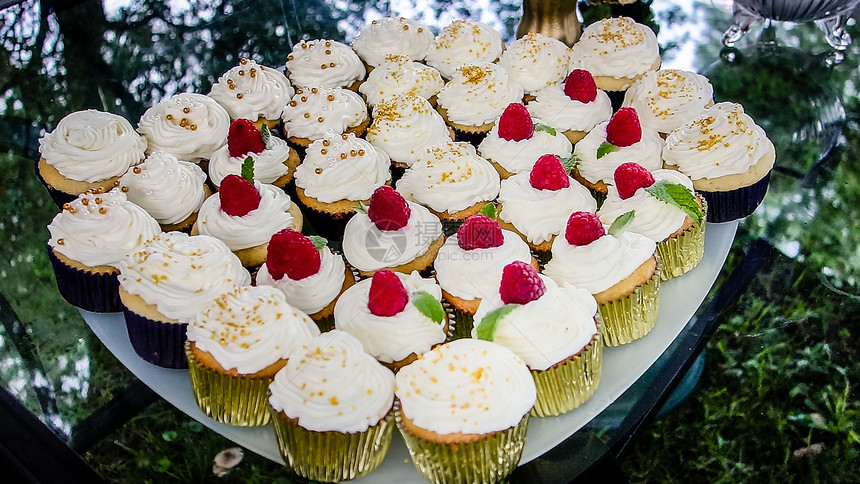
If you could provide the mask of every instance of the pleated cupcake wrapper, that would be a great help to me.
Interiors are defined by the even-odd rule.
[[[298,201],[305,222],[313,228],[313,232],[329,240],[341,240],[347,223],[355,213],[354,211],[341,214],[328,213],[314,208]]]
[[[283,414],[269,407],[280,453],[287,467],[302,477],[317,481],[331,482],[354,479],[369,473],[374,470],[382,463],[389,449],[394,425],[392,411],[376,425],[361,433],[323,432],[308,430],[285,418]]]
[[[603,344],[602,339],[602,319],[599,313],[595,317],[597,324],[597,331],[590,342],[574,357],[545,370],[531,370],[537,389],[537,400],[530,414],[535,417],[544,417],[560,415],[580,406],[593,395],[600,382],[602,371]]]
[[[41,156],[37,155],[33,162],[33,165],[36,175],[39,180],[47,190],[49,195],[58,208],[61,211],[65,203],[69,203],[75,200],[77,196],[60,191],[51,186],[45,181],[40,172],[38,166]]]
[[[719,223],[727,222],[746,217],[755,211],[764,199],[769,185],[770,172],[765,177],[752,185],[728,191],[720,191],[712,192],[697,190],[705,199],[710,207],[707,216],[707,222]]]
[[[496,483],[510,474],[516,467],[522,455],[528,424],[529,414],[525,415],[517,425],[505,430],[491,433],[474,442],[460,443],[442,443],[432,442],[412,434],[403,427],[398,403],[395,403],[395,414],[398,427],[404,439],[416,469],[428,480],[435,484]]]
[[[335,324],[334,313],[326,317],[322,318],[312,318],[321,332],[326,332],[331,330],[335,328]]]
[[[660,272],[662,280],[665,281],[681,275],[696,267],[703,257],[704,249],[706,223],[693,225],[676,237],[662,241],[657,244],[657,251],[662,263],[662,268]],[[704,214],[708,214],[708,204],[703,199]]]
[[[657,319],[659,308],[659,288],[661,280],[661,261],[658,254],[657,261],[657,267],[653,276],[643,284],[635,288],[632,293],[620,299],[601,304],[598,309],[603,320],[604,328],[602,340],[604,346],[616,346],[628,343],[643,337],[653,329]]]
[[[54,270],[59,293],[65,300],[74,306],[91,312],[104,313],[119,312],[123,309],[119,299],[119,290],[118,273],[95,273],[77,269],[65,264],[57,258],[52,249],[48,246],[48,256]]]
[[[130,341],[133,348],[138,355],[146,361],[155,365],[166,368],[181,369],[187,368],[188,364],[184,349],[186,338],[187,324],[155,321],[137,314],[124,307],[123,311]]]
[[[471,337],[471,333],[474,323],[474,315],[466,311],[461,310],[451,306],[451,314],[455,322],[453,328],[449,330],[449,340],[453,340]]]
[[[446,238],[456,234],[459,228],[463,223],[465,219],[441,219],[441,221],[443,232]]]
[[[533,247],[530,247],[530,251],[532,255],[538,263],[540,270],[544,269],[546,264],[552,259],[552,254],[551,250],[545,251],[538,250]]]
[[[267,424],[270,420],[271,415],[268,409],[268,403],[267,394],[272,378],[252,378],[232,376],[214,371],[200,364],[193,356],[190,350],[190,342],[185,342],[185,350],[191,382],[191,386],[195,401],[202,412],[211,418],[222,423],[238,426],[259,426]]]

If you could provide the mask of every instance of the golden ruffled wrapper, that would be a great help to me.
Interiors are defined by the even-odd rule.
[[[405,441],[416,469],[428,480],[434,484],[495,483],[506,477],[517,467],[523,452],[530,413],[526,415],[515,426],[502,431],[490,433],[477,441],[464,443],[437,443],[412,435],[402,427],[399,405],[395,404],[395,418],[399,429]]]
[[[185,352],[187,357],[193,395],[198,406],[204,414],[221,423],[238,426],[261,426],[267,424],[271,418],[267,408],[267,396],[268,388],[272,381],[272,378],[248,378],[238,377],[216,372],[201,365],[192,356],[190,350],[190,342],[185,343]]]
[[[314,431],[303,428],[296,422],[269,406],[280,453],[286,466],[302,477],[316,481],[332,482],[355,479],[373,471],[381,464],[389,450],[394,426],[392,410],[375,425],[362,432],[350,433],[331,431]]]
[[[663,281],[682,275],[695,267],[701,260],[704,254],[705,232],[706,228],[707,204],[702,198],[703,222],[699,225],[694,224],[678,236],[657,243],[657,252],[663,262],[661,277]]]
[[[657,265],[654,275],[642,285],[636,287],[632,293],[620,299],[610,301],[599,306],[599,312],[603,319],[604,327],[602,339],[604,346],[616,346],[628,343],[643,337],[654,328],[657,320],[659,308],[659,288],[661,280],[662,259],[657,255]]]

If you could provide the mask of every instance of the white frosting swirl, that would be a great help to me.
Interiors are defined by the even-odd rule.
[[[324,203],[331,203],[342,200],[368,200],[376,188],[388,182],[391,178],[389,157],[384,151],[378,150],[368,142],[351,134],[328,134],[310,144],[303,161],[295,171],[296,186],[303,189],[306,195]]]
[[[304,138],[316,140],[328,133],[341,134],[349,128],[358,126],[366,120],[368,115],[366,106],[360,95],[350,90],[339,88],[324,88],[317,86],[305,88],[299,88],[291,101],[284,109],[282,117],[285,132],[291,137]]]
[[[285,358],[287,354],[299,345],[307,342],[320,334],[318,327],[307,315],[291,307],[280,290],[267,286],[243,286],[223,294],[213,301],[190,321],[187,331],[188,340],[194,342],[197,348],[210,354],[226,370],[234,369],[240,374],[255,374]]]
[[[524,94],[523,88],[518,84],[510,79],[506,71],[497,64],[485,63],[473,63],[458,67],[451,76],[451,80],[441,89],[437,96],[437,104],[446,110],[448,122],[469,126],[479,126],[492,122],[499,117],[508,105],[513,102],[520,102]]]
[[[224,145],[213,153],[209,161],[208,169],[209,177],[213,184],[219,187],[224,178],[231,174],[241,175],[241,168],[246,158],[250,156],[253,161],[254,180],[270,184],[289,173],[289,168],[285,163],[290,156],[292,150],[287,142],[275,136],[271,136],[264,150],[259,153],[250,152],[236,157],[230,156],[228,145]]]
[[[399,401],[402,413],[418,427],[443,435],[452,433],[483,434],[506,430],[518,424],[534,405],[536,398],[534,379],[522,359],[506,348],[498,344],[470,338],[464,338],[438,346],[413,363],[402,368],[395,377],[395,394]]]
[[[119,180],[120,186],[130,200],[145,209],[161,224],[167,225],[180,223],[193,213],[197,212],[207,196],[205,188],[206,175],[198,165],[190,162],[177,160],[173,155],[162,151],[156,151],[147,156],[144,161],[127,172]]]
[[[622,105],[632,107],[639,113],[640,123],[644,126],[662,133],[667,133],[691,120],[703,112],[708,104],[713,102],[713,87],[707,78],[699,74],[682,70],[665,69],[656,71],[649,71],[627,90]]]
[[[287,74],[294,85],[299,87],[320,86],[328,88],[347,87],[356,82],[364,79],[366,72],[364,65],[352,48],[338,41],[323,39],[316,39],[308,41],[303,40],[294,46],[286,61]]]
[[[499,174],[489,162],[477,155],[475,148],[471,144],[463,142],[448,142],[427,148],[407,170],[398,182],[396,188],[407,200],[412,200],[427,206],[436,211],[454,213],[470,207],[480,202],[488,202],[494,200],[499,193],[500,181]]]
[[[463,65],[478,62],[495,62],[502,53],[504,46],[500,33],[486,23],[462,19],[458,19],[443,28],[428,51],[425,60],[427,64],[439,70],[445,78],[453,77],[456,69]]]
[[[260,268],[256,276],[256,284],[272,286],[282,291],[291,305],[304,312],[312,315],[320,311],[330,304],[340,293],[346,276],[345,271],[345,264],[341,256],[333,254],[327,246],[321,250],[321,262],[318,272],[299,280],[294,280],[285,274],[279,281],[270,274],[265,262]]]
[[[125,118],[114,114],[90,109],[71,113],[62,118],[53,131],[45,134],[39,141],[41,156],[63,176],[76,181],[94,182],[122,175],[131,167],[142,161],[146,147],[146,140],[139,135]]]
[[[205,95],[193,93],[176,94],[168,99],[161,101],[146,111],[139,121],[138,130],[148,141],[147,154],[157,150],[163,150],[175,156],[179,159],[196,162],[210,158],[211,154],[226,142],[230,124],[230,117],[226,110],[213,99]]]
[[[375,425],[389,413],[393,405],[394,374],[362,350],[361,343],[348,333],[334,330],[322,334],[299,346],[289,353],[285,367],[278,372],[269,388],[269,403],[276,410],[298,420],[298,424],[305,429],[318,432],[331,431],[350,433],[362,432]]]
[[[527,104],[527,109],[533,117],[542,119],[552,126],[563,131],[574,131],[589,132],[599,123],[608,121],[611,117],[613,111],[610,99],[605,91],[597,90],[597,96],[593,101],[586,103],[571,99],[564,92],[564,83],[547,87],[535,93],[535,99]]]
[[[498,120],[478,146],[478,151],[481,156],[500,165],[509,172],[514,173],[529,171],[540,157],[547,154],[557,155],[561,158],[566,158],[571,155],[573,148],[571,142],[562,132],[557,130],[555,135],[543,130],[536,130],[531,137],[520,141],[502,139],[498,133]],[[545,124],[541,119],[532,119],[535,124]]]
[[[224,242],[230,249],[234,251],[257,246],[267,243],[273,234],[285,228],[290,227],[293,222],[293,217],[288,211],[292,203],[288,196],[279,188],[272,185],[255,182],[255,186],[262,197],[258,207],[243,216],[232,216],[221,209],[220,193],[216,193],[206,199],[200,209],[196,226],[200,234],[213,236]]]
[[[225,108],[233,120],[243,118],[255,121],[260,117],[270,120],[279,120],[284,107],[294,94],[294,89],[284,74],[274,68],[259,65],[255,61],[243,58],[238,65],[225,72],[212,87],[209,95]]]
[[[122,288],[129,293],[141,297],[145,302],[155,305],[159,312],[166,317],[182,323],[188,323],[217,297],[237,287],[250,285],[251,277],[240,261],[224,243],[213,237],[203,235],[191,236],[182,232],[165,232],[150,239],[136,252],[132,252],[120,264],[119,282]]]
[[[444,321],[440,323],[435,322],[420,312],[412,301],[424,291],[441,303],[441,290],[434,280],[422,278],[416,270],[409,274],[395,273],[402,282],[410,300],[401,312],[393,316],[376,316],[367,308],[372,279],[368,278],[347,289],[338,300],[334,308],[335,327],[351,334],[359,340],[367,353],[382,362],[391,363],[403,360],[413,353],[421,355],[433,346],[445,341]]]
[[[426,148],[432,145],[444,143],[451,140],[449,129],[441,116],[425,99],[414,94],[392,96],[383,100],[373,108],[373,123],[368,129],[366,137],[369,142],[388,153],[393,161],[411,165]]]
[[[595,317],[598,307],[596,301],[589,291],[567,284],[559,286],[546,276],[540,275],[546,287],[546,291],[540,298],[518,306],[499,320],[493,342],[509,349],[523,360],[530,369],[543,371],[557,363],[576,354],[586,346],[597,332]],[[494,296],[483,299],[475,315],[475,326],[472,331],[472,336],[476,337],[478,324],[490,312],[505,305],[497,291]]]
[[[538,33],[529,32],[529,33],[510,44],[500,57],[498,64],[506,70],[511,79],[521,85],[527,93],[532,93],[548,86],[563,82],[568,72],[570,50],[564,43],[557,39]]]
[[[120,189],[116,188],[108,192],[100,194],[84,193],[79,196],[54,217],[48,226],[50,234],[48,245],[57,252],[72,260],[77,261],[90,267],[105,265],[117,268],[126,255],[136,250],[148,239],[161,232],[158,222],[142,208],[128,200]]]
[[[418,61],[423,60],[434,41],[434,37],[429,28],[418,22],[402,17],[390,17],[382,19],[374,20],[363,28],[352,43],[352,47],[361,59],[371,66],[378,67],[384,63],[387,55],[391,54],[404,55]]]
[[[413,61],[408,57],[401,55],[388,55],[368,76],[364,83],[359,87],[359,91],[364,95],[369,105],[373,106],[385,99],[400,94],[412,93],[423,98],[428,99],[437,94],[445,84],[441,75],[435,68]]]
[[[616,78],[624,78],[635,77],[651,70],[659,58],[659,47],[655,33],[647,26],[626,17],[605,18],[592,24],[584,29],[580,38],[573,46],[570,58],[570,70],[579,68],[587,70],[595,76],[606,76]]]
[[[540,190],[530,186],[530,172],[523,172],[502,181],[498,200],[500,204],[499,219],[512,224],[531,244],[538,245],[547,241],[564,230],[570,214],[576,211],[596,212],[597,204],[589,191],[575,180],[569,177],[570,186],[557,190]]]
[[[664,140],[656,131],[642,126],[641,140],[628,146],[619,147],[614,151],[610,152],[597,159],[598,148],[606,141],[606,131],[608,121],[599,124],[574,146],[574,154],[577,160],[576,169],[580,176],[592,183],[602,181],[607,184],[614,184],[614,173],[617,167],[626,162],[634,162],[651,171],[661,168],[663,163],[662,154]]]

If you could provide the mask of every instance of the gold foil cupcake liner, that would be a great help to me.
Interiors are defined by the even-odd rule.
[[[603,319],[604,327],[602,339],[604,346],[616,346],[628,343],[643,337],[654,328],[658,315],[659,307],[659,288],[661,280],[661,272],[662,262],[658,253],[657,258],[657,267],[652,277],[643,284],[635,288],[632,293],[620,299],[610,301],[599,306],[599,312]]]
[[[665,281],[681,275],[696,267],[703,257],[706,225],[704,216],[703,223],[693,225],[676,237],[665,240],[657,244],[657,251],[662,261],[661,279]],[[707,203],[702,198],[703,213],[707,217]]]
[[[355,479],[373,471],[382,463],[389,449],[394,426],[392,410],[375,425],[362,432],[354,433],[347,433],[332,431],[314,431],[303,428],[295,421],[285,418],[284,414],[269,407],[280,453],[287,467],[306,479],[329,482]]]
[[[203,366],[192,356],[190,349],[190,343],[186,341],[185,348],[193,396],[200,410],[209,417],[221,423],[238,426],[261,426],[267,424],[271,418],[267,408],[267,394],[272,378],[249,378],[232,376],[214,371]]]
[[[535,417],[544,417],[560,415],[580,406],[593,395],[601,380],[602,370],[603,343],[601,334],[603,329],[602,319],[599,313],[595,316],[597,330],[592,339],[578,354],[551,367],[546,370],[531,370],[537,389],[537,400],[530,414]]]
[[[428,480],[434,484],[495,483],[509,475],[518,466],[525,443],[529,417],[528,413],[514,426],[506,430],[490,433],[476,441],[463,443],[444,443],[432,442],[412,434],[403,428],[399,406],[396,402],[395,407],[395,418],[399,429],[404,439],[416,469]]]

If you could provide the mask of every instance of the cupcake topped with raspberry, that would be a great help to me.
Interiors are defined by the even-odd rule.
[[[285,186],[292,180],[294,171],[299,163],[299,156],[285,141],[275,136],[271,135],[267,126],[260,129],[249,119],[237,119],[231,123],[226,144],[211,155],[208,167],[209,177],[213,184],[220,186],[222,180],[229,174],[241,175],[241,169],[244,162],[250,157],[253,162],[255,180],[281,187]]]
[[[580,140],[598,124],[609,120],[613,111],[610,99],[606,92],[598,89],[591,73],[582,69],[575,69],[568,74],[563,83],[558,83],[540,90],[534,94],[535,99],[527,103],[528,111],[535,117],[543,120],[557,129],[562,131],[571,143],[576,143]]]
[[[294,89],[284,74],[277,69],[263,66],[250,59],[244,57],[239,59],[239,64],[233,67],[223,74],[211,88],[209,95],[225,108],[232,119],[251,119],[260,129],[264,124],[271,128],[279,122],[282,110],[292,97],[294,93]]]
[[[430,29],[416,21],[402,17],[390,17],[372,21],[362,29],[352,43],[352,47],[365,64],[371,67],[379,67],[384,64],[389,55],[404,55],[416,61],[423,61],[430,47],[434,42],[434,36]]]
[[[366,72],[364,65],[355,52],[347,45],[334,40],[322,39],[316,39],[307,41],[303,40],[293,46],[292,52],[287,56],[286,67],[286,74],[294,86],[300,87],[319,86],[326,88],[348,88],[353,90],[357,89],[359,83],[364,79]]]

